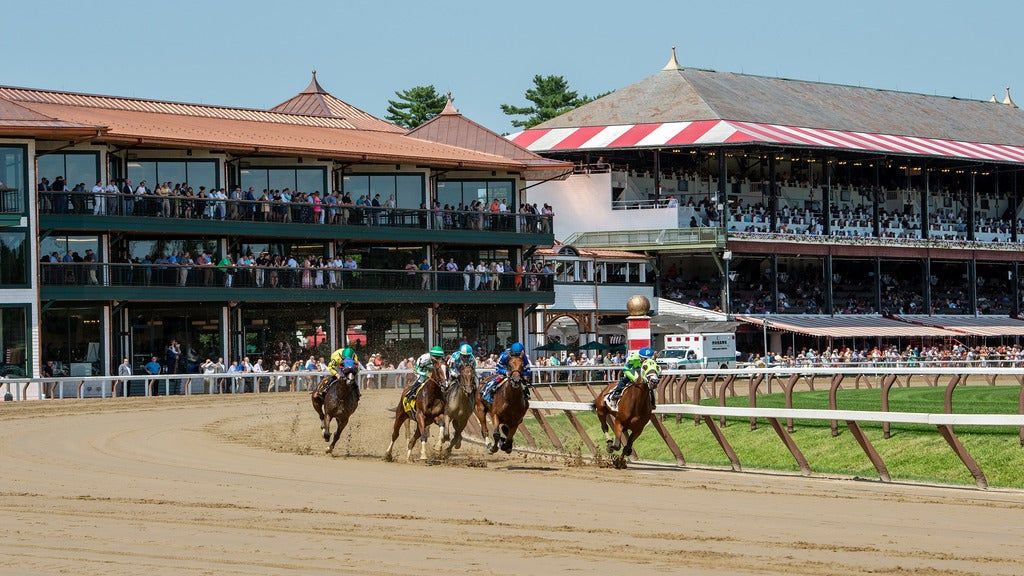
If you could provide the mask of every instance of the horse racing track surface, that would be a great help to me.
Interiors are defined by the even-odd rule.
[[[8,403],[0,406],[0,574],[481,574],[603,573],[774,574],[1019,574],[1024,543],[1024,494],[1017,492],[971,490],[695,470],[609,469],[523,455],[485,456],[473,445],[446,462],[425,464],[382,461],[395,391],[368,391],[336,449],[339,458],[326,456],[307,394],[293,394]]]

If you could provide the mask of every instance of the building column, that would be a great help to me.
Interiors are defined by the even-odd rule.
[[[1011,172],[1012,178],[1012,193],[1013,201],[1012,216],[1011,241],[1015,243],[1019,241],[1019,226],[1018,217],[1020,206],[1020,196],[1018,184],[1018,172],[1016,171]],[[1016,272],[1014,276],[1016,277]]]
[[[731,263],[732,255],[731,251],[726,251],[723,255],[723,268],[724,270],[721,296],[722,300],[722,311],[727,315],[731,314]]]
[[[724,150],[718,150],[718,174],[717,199],[715,205],[719,218],[719,226],[723,228],[727,228],[727,208],[728,204],[727,199],[728,195],[727,182],[727,162]]]
[[[336,319],[340,328],[339,332],[340,336],[337,346],[348,346],[347,337],[346,307],[341,307],[337,309],[336,315]]]
[[[834,314],[833,274],[833,258],[831,254],[827,254],[824,258],[823,268],[825,291],[825,313],[830,315]]]
[[[1011,272],[1011,289],[1013,294],[1011,308],[1011,316],[1015,317],[1019,317],[1021,312],[1020,307],[1020,292],[1019,269],[1019,263],[1016,261],[1012,263]]]
[[[833,159],[830,157],[825,159],[824,167],[825,177],[825,185],[823,189],[822,200],[823,233],[827,236],[831,235],[831,208],[832,204],[831,193],[833,165]],[[831,267],[831,257],[827,258]],[[831,275],[829,275],[829,285],[831,285]],[[831,311],[831,304],[829,308]]]
[[[112,308],[110,304],[105,304],[102,308],[102,313],[101,326],[103,343],[102,344],[103,354],[101,370],[103,375],[114,375],[111,371],[112,341],[113,323]],[[120,361],[116,362],[119,366]]]
[[[977,290],[977,276],[976,259],[972,257],[968,262],[968,285],[969,293],[970,313],[976,315],[980,312],[978,311]]]
[[[927,255],[923,260],[923,293],[925,313],[931,315],[933,310],[932,303],[932,295],[930,278],[931,276],[931,258]]]
[[[970,181],[967,202],[967,241],[973,241],[976,239],[975,230],[976,226],[975,219],[976,176],[976,172],[972,170],[970,177]]]
[[[768,203],[770,223],[770,227],[769,231],[773,233],[778,232],[778,201],[776,185],[776,163],[774,153],[770,153],[769,158],[769,199]]]
[[[930,235],[930,209],[929,205],[930,199],[930,180],[927,162],[925,162],[922,168],[924,175],[924,184],[920,196],[920,209],[921,231],[921,238],[925,240],[929,239]]]
[[[654,180],[654,198],[656,202],[660,200],[661,190],[661,177],[660,154],[660,150],[656,149],[653,152],[653,158],[654,168],[653,172]]]
[[[221,322],[221,354],[225,361],[230,364],[230,358],[231,346],[228,344],[235,340],[240,341],[242,350],[238,352],[244,352],[244,342],[242,342],[240,331],[241,326],[237,326],[238,338],[232,340],[232,335],[237,331],[232,329],[232,325],[235,324],[232,320],[233,313],[237,309],[229,304],[222,307]]]
[[[880,197],[882,193],[880,183],[880,165],[877,159],[874,163],[874,178],[872,198],[872,202],[873,236],[877,238],[881,236],[880,209]]]
[[[874,293],[874,297],[876,309],[879,313],[883,312],[882,308],[881,285],[881,257],[874,257],[874,274],[875,280]]]
[[[431,304],[427,308],[427,331],[426,329],[427,344],[428,348],[433,346],[435,343],[436,317],[435,305]]]
[[[778,271],[778,254],[772,254],[770,259],[772,275],[771,276],[771,310],[773,314],[779,314],[779,294]]]
[[[329,346],[332,351],[337,349],[339,347],[337,335],[338,333],[338,310],[336,305],[332,304],[329,309],[328,325],[329,325],[328,331],[329,335]]]

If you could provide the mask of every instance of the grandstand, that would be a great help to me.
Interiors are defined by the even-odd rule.
[[[1024,118],[1007,89],[1003,100],[980,101],[681,67],[674,53],[666,66],[653,75],[535,127],[509,136],[511,141],[548,158],[573,162],[576,172],[564,181],[539,183],[530,197],[552,206],[559,216],[554,229],[556,240],[581,248],[641,250],[654,258],[659,296],[744,317],[794,314],[888,316],[909,315],[1018,316],[1021,304],[1019,266],[1023,220],[1019,172],[1024,161]],[[861,336],[877,335],[868,321]]]

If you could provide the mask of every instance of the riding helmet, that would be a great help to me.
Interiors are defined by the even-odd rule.
[[[473,356],[473,348],[468,344],[465,343],[460,346],[459,351],[462,356]]]
[[[430,350],[430,355],[433,357],[444,357],[444,352],[442,346],[433,346]]]
[[[342,353],[343,358],[351,358],[354,356],[354,352],[352,348],[350,347],[345,347],[342,352]]]
[[[648,359],[653,358],[654,354],[654,350],[649,347],[645,347],[640,349],[638,353],[640,357],[644,359]]]
[[[523,344],[519,342],[516,342],[511,345],[510,349],[510,353],[517,356],[522,354],[524,350]]]

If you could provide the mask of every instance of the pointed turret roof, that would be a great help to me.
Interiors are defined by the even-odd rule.
[[[402,133],[403,129],[374,116],[332,95],[321,86],[314,70],[309,85],[295,96],[270,109],[275,112],[344,119],[360,129]]]
[[[408,136],[503,157],[523,162],[528,166],[527,179],[542,179],[554,177],[572,169],[572,164],[542,157],[516,144],[487,128],[462,115],[455,107],[451,93],[442,112],[427,122],[408,132]]]

